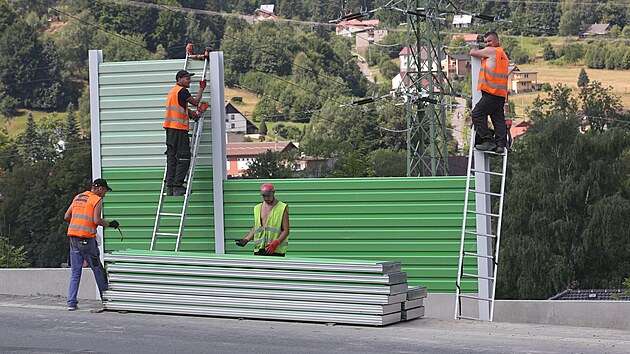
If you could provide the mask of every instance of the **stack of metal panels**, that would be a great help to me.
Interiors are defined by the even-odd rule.
[[[426,288],[408,288],[406,273],[400,271],[401,262],[369,262],[320,259],[289,258],[152,251],[125,250],[104,255],[108,272],[110,289],[104,293],[104,306],[109,310],[201,315],[227,317],[371,325],[380,326],[423,316],[422,297],[426,295]]]

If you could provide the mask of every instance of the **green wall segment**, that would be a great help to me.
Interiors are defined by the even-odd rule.
[[[335,258],[350,260],[393,260],[402,262],[403,270],[408,273],[410,285],[424,285],[432,292],[454,292],[457,273],[464,199],[465,177],[432,177],[428,178],[391,178],[309,179],[274,180],[277,198],[289,204],[291,228],[288,256],[301,257]],[[253,206],[261,201],[258,189],[262,181],[242,180],[229,180],[224,182],[225,253],[252,253],[251,243],[244,249],[235,245],[233,240],[243,238],[253,225]],[[463,282],[464,292],[476,291],[476,279]],[[473,236],[465,247],[470,251],[476,250]],[[474,231],[475,220],[471,217],[466,224]],[[473,258],[467,266],[476,267]]]
[[[101,144],[101,173],[113,189],[106,197],[104,203],[104,214],[107,219],[117,219],[121,225],[125,238],[122,242],[117,230],[105,230],[104,241],[105,253],[126,248],[149,249],[165,164],[165,133],[162,127],[167,93],[175,84],[175,73],[184,67],[184,60],[176,60],[100,63],[98,67],[100,119],[99,124]],[[181,251],[201,251],[214,252],[214,220],[213,213],[211,124],[208,113],[204,128],[184,233],[181,246]],[[190,90],[192,94],[196,94],[203,69],[203,61],[190,61],[186,69],[195,74]],[[183,197],[167,197],[163,212],[181,212]],[[163,250],[174,250],[176,239],[160,238],[157,243],[157,248]],[[179,220],[163,220],[161,232],[176,232]],[[207,89],[203,101],[210,101]]]

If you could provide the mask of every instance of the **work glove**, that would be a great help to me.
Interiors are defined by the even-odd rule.
[[[199,120],[199,116],[198,112],[194,111],[190,111],[190,118],[195,121],[198,121]]]
[[[117,229],[120,225],[118,221],[114,220],[113,220],[109,222],[109,227]]]
[[[243,239],[239,239],[235,240],[236,245],[240,247],[243,247],[250,241],[245,238]]]
[[[278,240],[274,240],[274,241],[267,245],[265,249],[268,254],[273,254],[278,246],[280,242]]]
[[[201,90],[205,90],[207,83],[205,80],[201,80],[199,85],[200,85]]]

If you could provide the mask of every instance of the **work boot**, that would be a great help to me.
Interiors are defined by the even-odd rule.
[[[74,305],[76,306],[69,306],[67,307],[68,311],[74,311],[78,309],[78,306]]]
[[[167,190],[166,195],[169,196],[173,196],[173,187],[168,187]]]
[[[186,193],[186,188],[185,188],[182,186],[176,186],[172,188],[174,189],[173,190],[172,195],[175,196],[184,196]]]
[[[493,151],[498,154],[503,154],[505,151],[505,147],[501,146],[496,146],[494,150]]]
[[[475,148],[479,151],[494,151],[495,148],[497,148],[497,144],[491,141],[484,141],[483,143],[475,146]]]

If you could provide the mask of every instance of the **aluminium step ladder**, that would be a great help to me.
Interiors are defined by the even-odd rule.
[[[480,151],[474,148],[475,131],[472,127],[471,132],[466,184],[466,188],[461,237],[458,272],[456,287],[455,319],[463,319],[492,321],[494,312],[495,296],[500,241],[508,154],[509,147],[501,154],[490,151]],[[462,278],[476,279],[478,283],[478,295],[462,293]],[[462,299],[467,299],[466,302],[478,304],[478,317],[462,314]],[[491,171],[490,162],[491,157],[502,157],[501,171]],[[467,217],[474,215],[476,219],[476,231],[467,230]],[[470,237],[476,237],[477,252],[466,251],[465,243],[475,244]],[[491,191],[491,178],[500,179],[500,191]],[[471,258],[476,260],[477,268],[469,270],[463,269],[467,267],[473,268],[466,260]],[[475,199],[475,208],[471,209],[470,202],[471,194]],[[471,178],[474,172],[475,188],[471,190]],[[493,213],[492,206],[498,200],[498,210]],[[473,157],[475,162],[473,167]]]
[[[150,248],[150,250],[155,250],[157,245],[157,238],[176,238],[175,251],[179,251],[180,246],[185,223],[190,196],[192,192],[192,187],[197,159],[202,136],[205,114],[207,110],[208,106],[207,102],[201,102],[197,109],[199,116],[198,120],[194,122],[192,135],[191,154],[191,162],[185,179],[186,189],[181,211],[180,213],[171,213],[163,212],[164,202],[165,197],[168,188],[166,180],[167,167],[165,166],[160,193]],[[205,80],[208,67],[209,53],[207,48],[204,55],[192,55],[192,45],[188,44],[186,48],[186,59],[184,65],[186,71],[189,59],[197,59],[202,58],[204,62],[201,81]],[[179,218],[179,223],[176,233],[170,232],[164,232],[160,231],[162,218]]]

